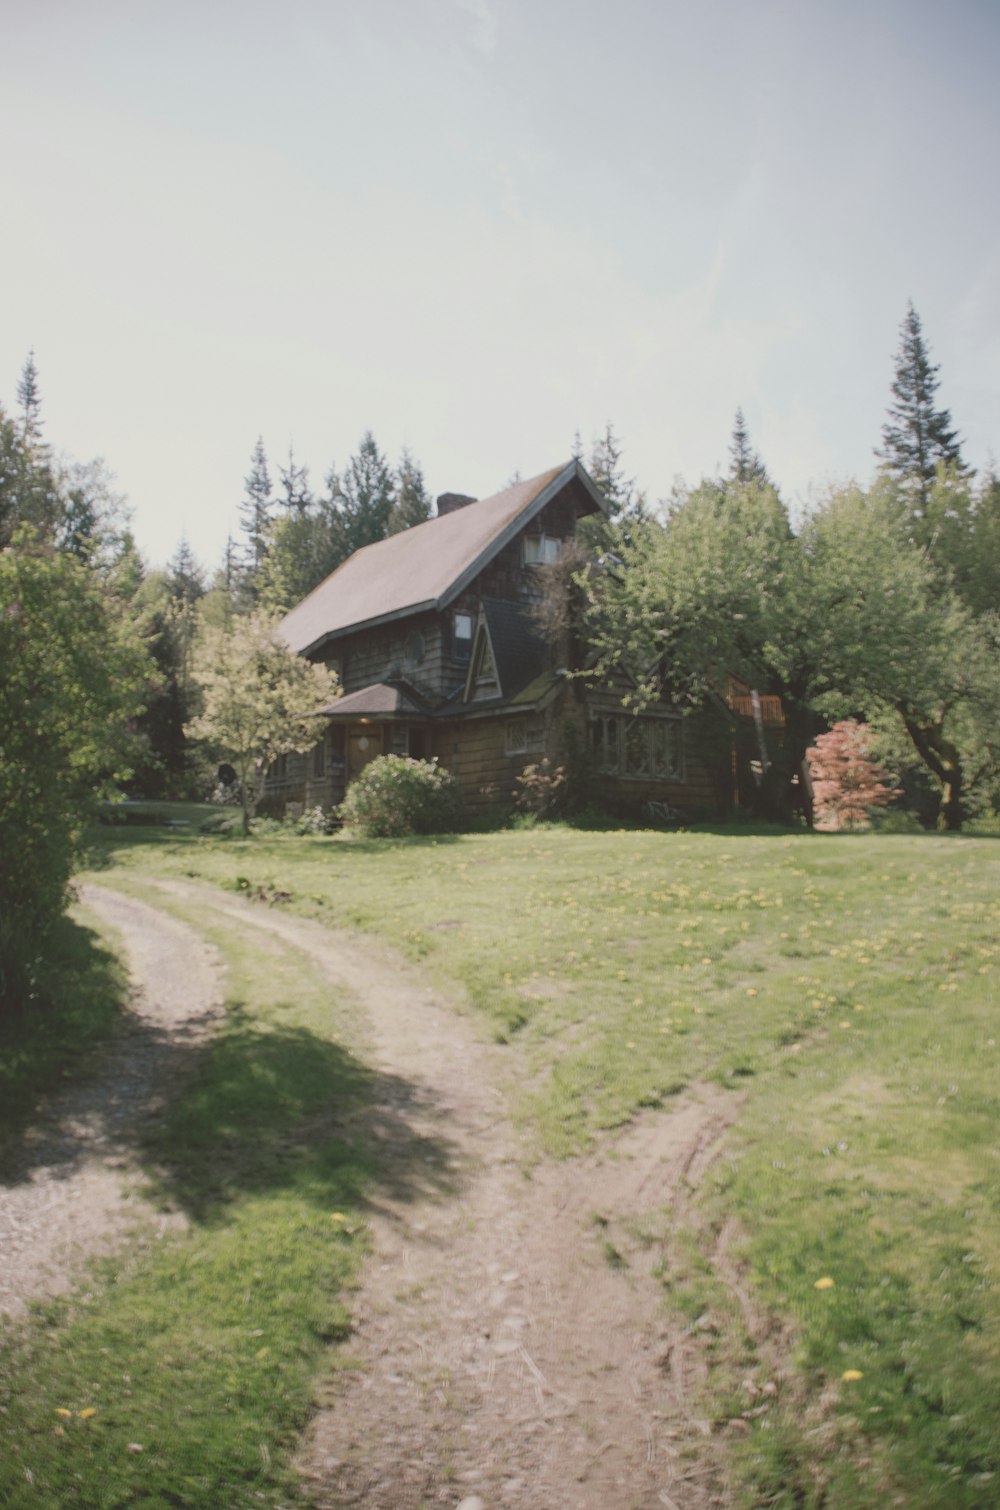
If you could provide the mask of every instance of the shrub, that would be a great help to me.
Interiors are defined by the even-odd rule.
[[[923,834],[925,830],[915,813],[904,810],[891,810],[871,813],[870,818],[872,828],[880,833],[891,835],[896,834]]]
[[[868,757],[872,734],[866,724],[846,720],[838,723],[826,734],[819,736],[807,754],[814,795],[816,827],[834,831],[868,826],[871,810],[893,802],[896,792],[883,782],[880,767]]]
[[[366,837],[396,837],[414,834],[453,832],[460,826],[461,804],[459,789],[454,778],[435,763],[393,755],[385,755],[373,759],[349,788],[340,810],[345,825]]]
[[[285,821],[286,825],[299,835],[315,834],[322,835],[329,835],[337,831],[340,826],[340,813],[335,809],[325,808],[319,804],[294,816],[288,814]]]
[[[540,762],[527,765],[516,779],[515,789],[512,794],[515,806],[520,814],[544,818],[554,816],[561,808],[566,780],[565,767],[554,767],[547,756]]]

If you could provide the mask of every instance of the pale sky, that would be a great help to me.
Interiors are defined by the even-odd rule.
[[[913,297],[967,461],[980,468],[1000,449],[1000,2],[994,0],[313,0],[0,0],[0,190],[0,401],[10,411],[27,350],[36,351],[48,439],[80,461],[103,455],[132,505],[137,543],[152,566],[165,563],[183,535],[210,568],[233,531],[254,441],[262,433],[274,473],[291,443],[318,488],[332,461],[342,467],[368,427],[393,463],[405,444],[423,466],[429,489],[485,495],[567,458],[577,429],[586,448],[610,420],[623,443],[626,465],[652,501],[725,465],[735,409],[742,405],[753,442],[793,506],[835,479],[872,476],[906,301]]]

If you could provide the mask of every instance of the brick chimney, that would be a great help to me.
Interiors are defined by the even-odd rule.
[[[436,501],[437,515],[441,516],[453,512],[479,500],[468,495],[451,492],[447,492],[438,496]]]

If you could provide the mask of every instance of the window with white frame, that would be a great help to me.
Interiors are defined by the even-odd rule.
[[[561,542],[558,538],[542,535],[526,535],[522,537],[523,545],[523,563],[530,566],[555,564],[559,558]]]
[[[462,663],[466,663],[470,660],[473,634],[473,619],[471,614],[460,612],[456,612],[453,617],[453,651],[454,659]]]
[[[599,770],[605,773],[640,779],[663,779],[679,781],[683,779],[683,753],[682,722],[679,716],[610,714],[600,713],[590,717],[590,747]]]

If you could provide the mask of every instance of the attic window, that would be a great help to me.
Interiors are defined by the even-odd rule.
[[[558,561],[561,543],[559,539],[542,534],[537,536],[526,535],[522,537],[523,541],[523,558],[524,564],[529,566],[544,565],[553,565]]]
[[[453,651],[454,659],[462,663],[466,663],[470,660],[473,630],[473,619],[469,613],[455,612],[453,619]]]

